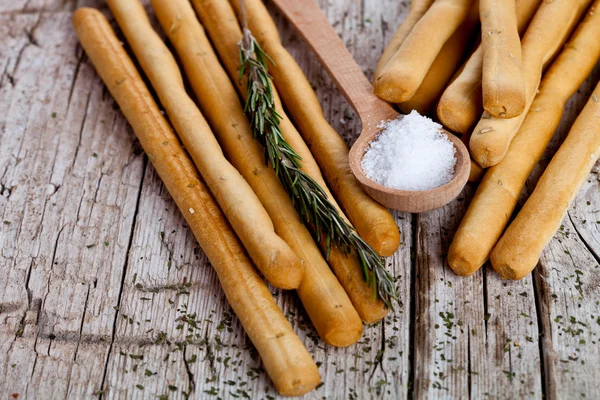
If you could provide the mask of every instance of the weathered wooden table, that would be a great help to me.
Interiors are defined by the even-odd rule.
[[[0,0],[0,313],[0,397],[49,399],[102,397],[119,398],[241,398],[269,399],[277,396],[255,352],[228,305],[211,268],[115,104],[78,45],[70,24],[71,11],[84,4],[105,8],[100,0]],[[404,243],[388,264],[398,279],[402,305],[384,323],[367,327],[360,343],[345,349],[331,348],[320,341],[294,294],[273,291],[280,306],[319,364],[324,384],[306,397],[311,399],[420,398],[600,398],[600,348],[600,184],[597,170],[591,175],[532,276],[518,282],[501,281],[489,266],[468,279],[455,276],[444,262],[449,242],[474,190],[471,186],[450,206],[420,215],[396,214]],[[407,0],[320,0],[321,6],[367,74],[371,74],[383,47],[407,12]],[[330,123],[351,142],[359,123],[313,55],[279,16],[283,41],[299,61],[316,89]],[[561,141],[600,75],[599,67],[571,102],[551,149]]]

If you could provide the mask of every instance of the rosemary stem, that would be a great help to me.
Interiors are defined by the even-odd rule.
[[[244,109],[249,119],[254,137],[265,149],[265,162],[271,165],[291,199],[302,220],[310,229],[317,242],[325,238],[325,259],[329,259],[332,245],[348,256],[352,252],[356,253],[362,269],[364,278],[368,286],[373,288],[373,298],[379,297],[387,307],[392,308],[392,300],[398,300],[393,277],[385,268],[385,260],[374,251],[357,233],[338,211],[329,199],[324,189],[312,178],[301,169],[301,158],[285,139],[280,128],[281,117],[277,112],[275,104],[275,95],[268,69],[268,62],[273,62],[261,48],[247,26],[244,0],[240,0],[242,13],[243,37],[239,44],[240,66],[240,82],[245,76],[247,80],[247,96]]]

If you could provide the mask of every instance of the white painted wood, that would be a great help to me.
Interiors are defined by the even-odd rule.
[[[194,398],[277,398],[256,354],[226,302],[215,275],[121,115],[78,46],[70,25],[70,12],[81,5],[105,8],[102,0],[17,0],[0,4],[0,256],[0,377],[0,398],[28,398],[184,398],[187,392]],[[597,387],[600,288],[597,275],[600,246],[600,190],[597,172],[591,175],[565,220],[565,229],[551,242],[534,274],[519,282],[502,282],[489,266],[471,278],[457,278],[445,264],[445,255],[453,232],[474,189],[470,188],[446,208],[418,216],[396,214],[402,234],[402,248],[387,262],[397,279],[403,305],[383,323],[367,328],[360,343],[345,349],[333,349],[319,340],[294,294],[272,290],[284,313],[319,364],[324,384],[305,398],[309,399],[416,398],[542,398],[600,397]],[[369,77],[381,52],[407,11],[408,3],[391,0],[319,0],[320,6]],[[325,72],[286,22],[276,16],[283,40],[314,85],[329,122],[351,144],[359,130],[358,121]],[[570,105],[548,158],[571,124],[600,72],[599,67]]]

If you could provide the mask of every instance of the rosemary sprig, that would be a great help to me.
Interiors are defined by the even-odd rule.
[[[301,158],[285,140],[279,126],[282,118],[276,110],[272,85],[267,63],[272,61],[259,45],[248,28],[243,17],[243,40],[239,44],[240,66],[239,75],[240,81],[247,75],[247,99],[245,105],[245,111],[250,121],[254,137],[264,148],[266,162],[271,164],[281,182],[291,198],[304,223],[312,229],[317,241],[324,237],[326,242],[325,258],[329,260],[331,245],[337,246],[347,255],[353,250],[358,255],[364,277],[369,287],[373,286],[373,296],[381,299],[387,307],[392,308],[392,299],[398,300],[393,278],[385,267],[385,260],[370,247],[342,217],[328,198],[322,187],[301,169]]]

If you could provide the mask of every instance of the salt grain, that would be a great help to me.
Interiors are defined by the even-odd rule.
[[[414,111],[404,117],[386,122],[382,124],[383,130],[369,146],[362,160],[361,165],[367,177],[386,187],[402,190],[429,190],[447,184],[453,177],[456,160],[456,151],[453,144],[446,135],[439,133],[442,126]]]

